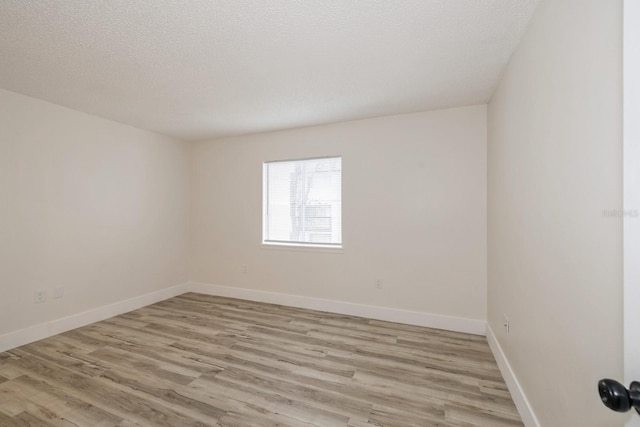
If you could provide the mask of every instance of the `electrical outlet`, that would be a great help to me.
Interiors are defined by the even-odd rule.
[[[506,314],[503,314],[503,329],[506,334],[509,335],[510,331],[510,322]]]
[[[374,284],[376,289],[382,289],[383,285],[381,280],[380,279],[376,279]]]
[[[45,290],[39,290],[34,292],[34,303],[36,304],[45,302],[47,298],[47,295]]]
[[[242,266],[242,272],[243,274],[247,274],[248,272],[248,264],[247,266],[246,264]]]
[[[62,298],[64,295],[64,287],[55,287],[53,290],[53,298],[55,299]]]

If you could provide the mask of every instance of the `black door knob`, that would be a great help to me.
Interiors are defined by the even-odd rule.
[[[598,389],[600,397],[604,405],[614,411],[621,412],[629,411],[633,406],[640,415],[640,382],[635,381],[630,384],[629,389],[625,388],[621,383],[611,379],[603,379],[598,382]]]

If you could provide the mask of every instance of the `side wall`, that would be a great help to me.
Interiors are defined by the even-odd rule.
[[[542,0],[489,105],[488,118],[488,322],[518,381],[542,426],[620,426],[626,417],[607,410],[599,401],[596,384],[601,377],[622,378],[622,179],[621,97],[622,0]],[[504,314],[510,319],[510,334],[503,327]]]
[[[196,282],[284,294],[472,319],[483,326],[486,312],[486,106],[462,108],[372,119],[195,143],[192,150],[191,278]],[[271,160],[304,158],[340,154],[343,158],[343,251],[337,253],[298,249],[277,249],[262,247],[262,163]],[[374,289],[375,279],[382,280],[383,289]]]
[[[0,339],[8,334],[150,293],[162,291],[188,281],[188,146],[182,142],[6,91],[0,90],[0,290]],[[45,290],[48,298],[44,303],[34,304],[35,290]],[[52,299],[55,287],[64,287],[64,297]],[[14,344],[22,341],[18,335]]]

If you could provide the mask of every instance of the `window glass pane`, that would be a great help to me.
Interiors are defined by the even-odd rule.
[[[281,242],[341,245],[342,241],[341,206],[341,157],[326,158],[266,163],[264,167],[265,193],[264,220],[264,242]]]

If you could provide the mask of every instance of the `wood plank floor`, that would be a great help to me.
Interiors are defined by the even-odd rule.
[[[484,337],[286,307],[190,293],[0,354],[0,426],[349,426],[353,427],[410,426],[443,426],[460,427],[483,426],[523,426]]]

